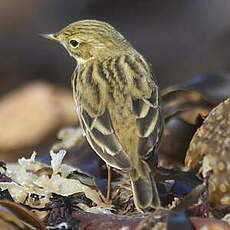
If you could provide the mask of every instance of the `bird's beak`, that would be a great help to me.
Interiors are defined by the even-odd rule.
[[[54,34],[40,34],[43,38],[58,42],[59,42],[59,38],[58,40],[57,34],[53,33]]]

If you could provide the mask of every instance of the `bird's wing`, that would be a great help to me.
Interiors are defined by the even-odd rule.
[[[144,158],[148,158],[150,152],[157,149],[159,143],[163,128],[163,124],[161,112],[158,102],[157,96],[158,94],[158,88],[156,87],[152,92],[151,97],[146,99],[134,98],[133,99],[133,109],[136,115],[136,122],[138,133],[139,138],[138,151],[139,155],[143,156]]]
[[[75,95],[75,99],[77,104],[77,111],[82,128],[90,145],[103,160],[110,165],[116,168],[127,170],[131,168],[131,162],[128,156],[124,151],[114,131],[111,120],[109,112],[107,106],[107,84],[103,78],[105,76],[100,76],[101,72],[100,73],[99,65],[95,64],[84,67],[87,69],[78,71],[77,77],[73,77],[73,89],[76,89]],[[92,74],[95,76],[92,79]],[[100,75],[97,77],[98,73]]]
[[[122,88],[125,84],[125,89],[128,90],[128,94],[132,99],[132,104],[133,112],[136,117],[136,123],[138,139],[138,154],[144,158],[148,158],[151,151],[157,147],[162,127],[161,117],[159,103],[159,90],[154,80],[148,66],[140,56],[123,55],[113,59],[102,66],[98,63],[89,64],[83,69],[79,70],[76,80],[76,84],[73,80],[73,88],[77,89],[76,93],[78,113],[81,123],[83,129],[89,142],[94,150],[109,164],[117,168],[128,169],[132,166],[128,155],[124,151],[114,130],[111,119],[110,112],[108,109],[109,97],[112,97],[111,92],[114,93],[117,88],[121,90],[119,94],[123,94],[124,89]],[[123,103],[121,100],[117,103]],[[111,99],[116,101],[116,98]]]
[[[133,110],[136,116],[136,120],[137,132],[139,137],[138,150],[139,155],[145,158],[149,158],[149,153],[157,148],[161,135],[163,129],[163,125],[159,99],[159,89],[157,85],[153,75],[151,72],[149,67],[141,56],[127,56],[125,60],[126,66],[126,73],[131,77],[128,77],[128,84],[130,88],[130,92],[132,96]]]

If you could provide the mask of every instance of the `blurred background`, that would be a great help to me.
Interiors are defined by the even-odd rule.
[[[106,21],[118,29],[149,62],[156,73],[161,88],[177,84],[191,79],[197,76],[229,69],[230,63],[230,0],[224,0],[137,0],[57,0],[0,0],[0,154],[4,160],[15,160],[7,157],[13,152],[17,154],[39,149],[46,141],[46,151],[53,141],[59,129],[68,125],[77,124],[73,106],[71,91],[70,77],[75,67],[75,62],[60,45],[41,38],[38,34],[56,32],[72,22],[84,19],[96,19]],[[34,80],[42,80],[18,91],[19,86],[25,87],[25,83],[29,83]],[[64,92],[62,88],[53,88],[54,84],[68,89]],[[47,136],[53,140],[47,141]]]
[[[157,74],[159,83],[162,88],[194,77],[203,74],[218,71],[228,67],[230,62],[230,0],[224,0],[163,0],[125,0],[86,0],[82,1],[72,0],[65,1],[61,0],[9,0],[0,0],[0,95],[32,79],[43,79],[70,87],[70,76],[73,71],[75,64],[62,47],[39,37],[39,33],[55,32],[72,22],[82,19],[99,19],[110,23],[118,29],[148,60]]]

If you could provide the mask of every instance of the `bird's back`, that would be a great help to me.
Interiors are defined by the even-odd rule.
[[[149,68],[141,56],[135,55],[121,55],[109,58],[102,62],[97,60],[93,60],[85,64],[78,69],[73,81],[73,89],[77,89],[74,93],[80,114],[79,118],[82,120],[82,127],[88,137],[89,142],[99,155],[105,154],[109,156],[116,155],[116,150],[128,163],[133,166],[139,161],[139,158],[145,158],[156,145],[158,141],[161,127],[159,127],[160,112],[158,104],[158,89],[153,80]],[[122,168],[119,162],[111,162],[112,165],[118,168]],[[92,141],[95,135],[100,135],[100,141]],[[114,142],[118,142],[117,148],[114,148]],[[109,137],[115,139],[110,143]],[[101,148],[106,144],[108,148]],[[91,133],[95,129],[96,133]],[[106,112],[106,119],[104,115]]]

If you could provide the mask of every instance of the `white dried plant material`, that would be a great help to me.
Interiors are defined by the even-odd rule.
[[[0,182],[0,187],[2,190],[6,190],[7,189],[14,200],[15,202],[20,203],[24,203],[31,206],[42,207],[44,207],[49,201],[49,197],[51,196],[45,196],[44,189],[42,189],[38,187],[31,184],[27,184],[23,186],[18,184],[14,182]],[[39,205],[36,201],[36,204],[33,203],[33,200],[29,200],[28,198],[30,194],[37,194],[41,196],[43,196],[41,197]]]
[[[60,150],[56,153],[54,153],[51,149],[50,153],[51,157],[51,166],[53,170],[53,174],[61,173],[62,177],[66,177],[71,173],[77,169],[75,168],[71,166],[66,164],[62,164],[62,162],[66,154],[66,151],[64,150]],[[77,170],[81,172],[82,171],[78,169]]]
[[[27,159],[23,158],[18,161],[18,164],[10,164],[7,168],[6,175],[12,179],[12,182],[0,182],[0,188],[4,190],[8,188],[8,190],[15,201],[19,203],[23,202],[27,199],[30,194],[36,194],[42,197],[38,206],[43,208],[49,201],[50,196],[54,193],[64,196],[68,196],[76,193],[83,192],[88,199],[92,200],[92,202],[101,207],[106,208],[111,207],[111,205],[105,204],[102,200],[99,194],[95,189],[81,183],[79,180],[66,178],[67,175],[77,169],[62,163],[64,157],[67,151],[62,150],[57,153],[50,151],[51,159],[51,166],[53,170],[52,176],[42,174],[34,173],[38,170],[49,166],[35,161],[36,153],[34,152],[31,157],[32,158]],[[33,203],[27,203],[31,201],[28,199],[26,204],[33,206]]]
[[[82,132],[81,128],[77,128],[69,127],[71,128],[67,128],[61,129],[59,133],[58,134],[58,139],[62,140],[65,144],[66,146],[70,148],[73,147],[82,136]]]
[[[80,181],[74,179],[70,179],[64,178],[58,174],[54,174],[50,179],[46,176],[42,176],[37,179],[34,183],[35,184],[39,187],[44,187],[47,194],[55,193],[63,196],[67,196],[71,195],[75,193],[83,192],[86,196],[88,198],[98,205],[98,206],[105,207],[110,207],[110,205],[105,204],[102,200],[98,192],[90,187],[82,184]]]
[[[21,202],[25,200],[27,196],[27,192],[26,192],[24,187],[19,185],[14,182],[0,182],[0,187],[3,191],[4,190],[8,189],[9,192],[13,198],[16,202]]]
[[[59,131],[57,138],[61,141],[57,143],[51,148],[55,151],[59,151],[61,149],[70,149],[76,146],[80,147],[81,146],[85,143],[85,138],[83,137],[81,128],[77,127],[79,128],[68,127],[70,128],[64,128]]]
[[[18,163],[21,165],[27,167],[25,166],[29,166],[30,167],[32,163],[35,163],[35,160],[37,153],[34,151],[29,159],[24,158],[24,157],[18,160]]]
[[[66,151],[64,150],[60,150],[59,152],[55,153],[51,150],[50,152],[51,160],[51,166],[53,170],[54,175],[57,171],[58,172],[59,169],[66,154]]]
[[[74,171],[76,170],[76,168],[75,168],[71,166],[66,164],[61,164],[63,165],[60,165],[58,172],[60,172],[63,178],[64,177],[65,178],[66,177]],[[77,169],[77,170],[77,171],[81,172],[81,170]]]
[[[37,153],[34,151],[31,156],[31,157],[27,159],[27,158],[22,157],[21,159],[18,159],[18,165],[16,164],[13,165],[16,166],[19,168],[20,168],[20,166],[25,170],[30,171],[28,170],[35,171],[42,168],[42,167],[46,167],[48,166],[35,160],[36,158]],[[10,165],[7,164],[7,168],[9,168]]]
[[[9,177],[15,182],[18,184],[24,186],[22,185],[32,184],[35,179],[36,179],[37,175],[33,174],[34,173],[29,172],[23,167],[17,164],[16,164],[7,165],[7,171],[4,173]]]
[[[34,151],[31,156],[31,157],[27,159],[25,158],[24,157],[18,160],[18,164],[7,164],[7,171],[4,173],[8,176],[15,182],[20,185],[32,185],[34,180],[37,178],[37,175],[33,173],[35,171],[47,166],[48,165],[35,161],[36,155],[37,155],[35,151]]]

